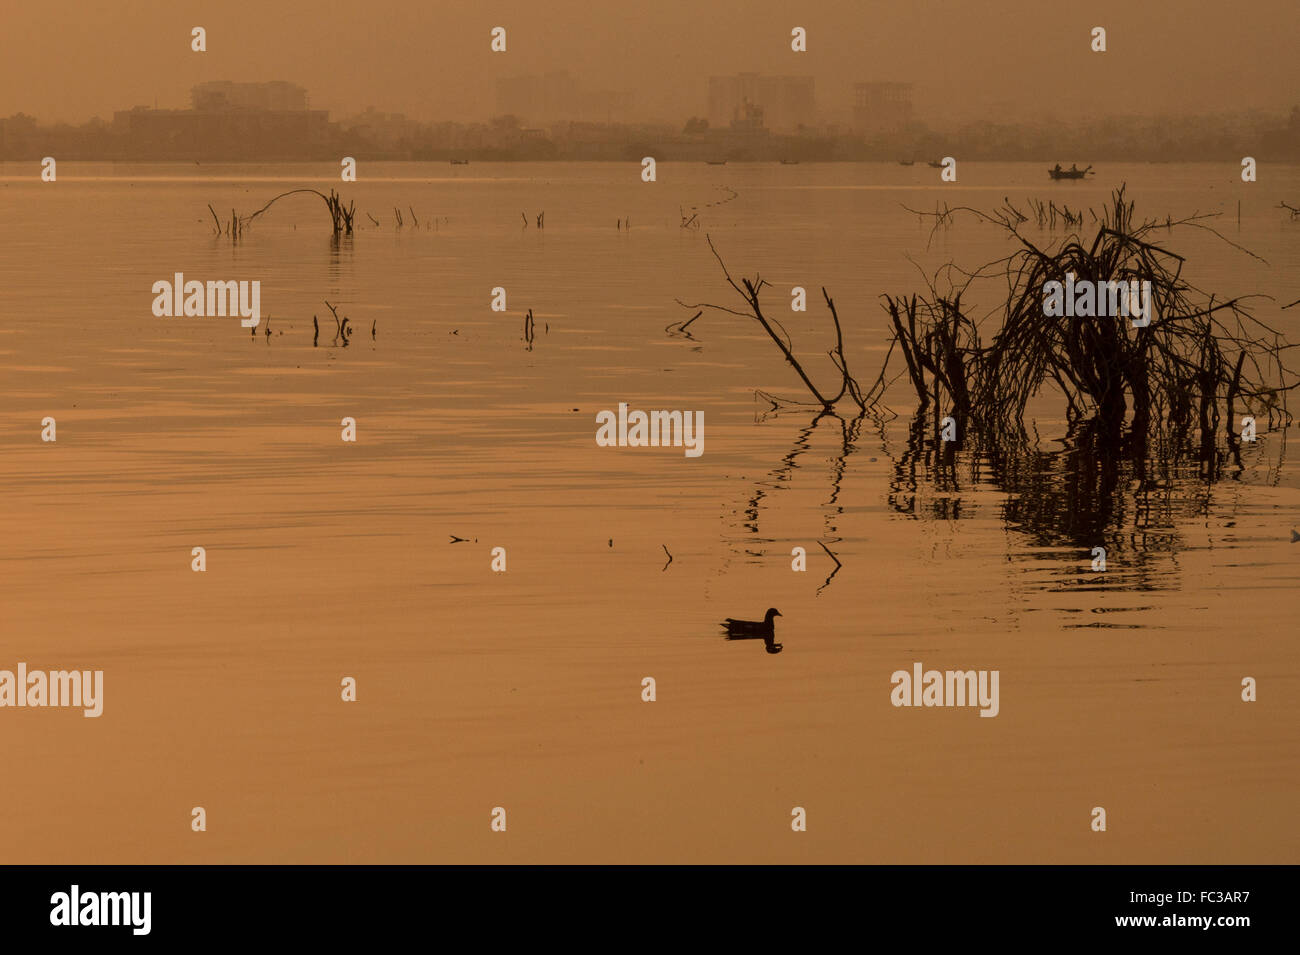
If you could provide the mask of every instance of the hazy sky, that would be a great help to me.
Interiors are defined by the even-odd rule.
[[[892,80],[914,82],[917,118],[937,125],[983,118],[1017,122],[1107,114],[1286,110],[1300,100],[1300,18],[1295,0],[1099,0],[1089,3],[1006,0],[553,0],[314,0],[115,0],[105,3],[0,0],[0,117],[23,111],[46,121],[78,122],[135,105],[188,107],[190,86],[208,79],[287,80],[307,87],[312,105],[340,118],[370,105],[422,119],[482,119],[494,113],[496,78],[564,68],[589,86],[633,91],[636,118],[679,119],[704,112],[708,75],[744,71],[813,75],[820,109],[845,108],[856,80]],[[1108,53],[1092,54],[1089,33],[1094,25],[1108,28]],[[508,29],[508,52],[491,53],[489,30],[496,25]],[[808,53],[791,52],[789,31],[796,25],[808,30]],[[207,28],[208,53],[190,52],[190,29]]]

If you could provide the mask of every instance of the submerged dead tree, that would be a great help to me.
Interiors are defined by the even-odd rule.
[[[936,224],[950,225],[961,211],[1001,228],[1016,247],[1009,255],[970,273],[950,263],[928,280],[925,293],[882,296],[892,335],[885,361],[873,385],[864,390],[847,366],[840,318],[829,292],[822,290],[834,329],[834,346],[827,352],[840,378],[833,389],[814,379],[781,322],[764,311],[760,294],[769,285],[760,277],[734,279],[709,238],[709,248],[745,309],[706,303],[677,303],[696,312],[688,321],[668,326],[667,333],[684,337],[702,310],[716,310],[758,322],[824,414],[851,400],[860,414],[880,407],[891,381],[908,376],[921,416],[931,412],[936,425],[950,416],[964,437],[968,422],[981,445],[1011,458],[1030,443],[1025,423],[1030,402],[1045,397],[1064,401],[1069,431],[1101,457],[1125,450],[1140,461],[1153,445],[1160,455],[1181,454],[1197,433],[1201,460],[1215,459],[1218,438],[1226,434],[1231,452],[1238,455],[1242,431],[1253,437],[1255,425],[1240,420],[1241,413],[1275,428],[1292,423],[1287,396],[1300,382],[1285,358],[1292,347],[1277,329],[1253,315],[1246,296],[1223,298],[1195,288],[1184,275],[1185,258],[1154,239],[1153,231],[1185,227],[1206,230],[1241,252],[1259,258],[1214,231],[1200,214],[1180,220],[1139,220],[1122,186],[1106,208],[1087,211],[1095,224],[1087,237],[1075,232],[1046,244],[1026,237],[1021,228],[1043,218],[1038,207],[1030,217],[1008,203],[991,213],[965,207],[935,209]],[[977,318],[968,308],[976,281],[1005,283],[993,308]],[[1066,209],[1058,215],[1072,226],[1082,226],[1084,212]],[[886,380],[895,349],[907,368]],[[810,403],[764,395],[773,405]],[[955,440],[944,444],[948,455],[959,445]]]
[[[1184,225],[1207,228],[1198,216],[1176,222],[1137,221],[1121,186],[1100,216],[1091,242],[1072,235],[1055,247],[1040,247],[1019,232],[1022,221],[1002,211],[992,214],[966,210],[1005,229],[1021,248],[993,266],[1003,265],[1007,291],[995,333],[987,345],[981,344],[977,323],[962,310],[961,296],[977,278],[990,278],[988,265],[947,294],[938,293],[932,281],[928,296],[883,296],[920,405],[934,402],[958,417],[970,417],[991,432],[1022,432],[1026,406],[1047,387],[1054,386],[1065,398],[1070,421],[1094,417],[1104,430],[1112,433],[1127,421],[1133,434],[1145,438],[1157,423],[1183,435],[1198,425],[1204,446],[1226,416],[1228,437],[1235,438],[1234,414],[1238,401],[1248,414],[1267,417],[1270,425],[1292,421],[1285,394],[1300,383],[1282,358],[1289,348],[1278,331],[1251,315],[1243,297],[1220,300],[1195,288],[1182,276],[1185,258],[1150,240],[1152,229]],[[1088,290],[1092,308],[1060,315],[1047,307],[1047,290],[1053,286]],[[1136,318],[1129,312],[1125,297],[1139,289],[1146,306]]]
[[[991,482],[1006,492],[1002,518],[1041,547],[1076,547],[1095,556],[1099,544],[1115,555],[1130,548],[1126,564],[1136,586],[1144,588],[1177,543],[1169,529],[1176,517],[1205,513],[1210,486],[1233,461],[1238,475],[1245,471],[1243,445],[1255,437],[1255,424],[1238,418],[1243,412],[1272,428],[1292,422],[1287,394],[1300,383],[1286,359],[1290,348],[1278,330],[1251,314],[1248,297],[1223,298],[1195,288],[1185,276],[1186,258],[1169,248],[1166,234],[1181,226],[1207,230],[1240,250],[1196,215],[1179,221],[1139,220],[1121,187],[1105,209],[1076,210],[1031,204],[1023,213],[1006,200],[996,212],[935,206],[935,227],[953,227],[956,215],[966,212],[1000,229],[1013,246],[1008,255],[971,273],[950,263],[926,279],[926,290],[882,297],[890,341],[883,367],[871,388],[862,389],[845,362],[842,324],[830,294],[822,289],[836,334],[828,354],[841,379],[835,389],[813,373],[781,323],[763,309],[761,294],[769,282],[732,276],[710,239],[708,246],[743,306],[681,303],[690,313],[664,332],[693,341],[706,309],[758,322],[807,389],[813,410],[785,463],[759,484],[740,514],[739,552],[754,556],[761,510],[770,505],[770,492],[788,487],[797,455],[808,449],[819,422],[836,420],[845,434],[825,512],[833,523],[845,461],[858,449],[857,430],[870,412],[888,453],[883,397],[895,380],[911,386],[917,407],[890,482],[889,506],[912,518],[956,519],[972,506],[962,487]],[[1044,450],[1033,417],[1047,400],[1065,406],[1066,432]],[[1057,308],[1056,287],[1089,289],[1093,308]],[[970,307],[990,285],[999,286],[984,310]],[[1188,460],[1197,460],[1196,476],[1179,489]],[[1138,307],[1118,307],[1134,289],[1140,290]],[[836,413],[846,400],[856,404],[857,417]],[[1044,237],[1032,232],[1062,225],[1068,230]],[[895,350],[906,368],[889,372]],[[825,540],[833,545],[835,524],[829,523]]]
[[[875,404],[883,388],[883,376],[865,393],[849,370],[843,347],[843,333],[839,317],[833,300],[823,287],[822,292],[833,323],[836,338],[835,345],[827,353],[840,375],[839,390],[833,395],[818,388],[794,353],[793,342],[783,326],[777,319],[764,313],[760,301],[761,291],[770,285],[757,274],[752,280],[742,276],[739,283],[732,277],[710,237],[706,234],[709,247],[719,264],[728,283],[746,303],[748,311],[742,312],[725,306],[703,303],[688,305],[679,301],[683,307],[694,309],[711,309],[755,320],[775,343],[814,399],[826,411],[833,411],[837,404],[847,397],[862,411]],[[796,404],[807,403],[767,396],[774,404],[783,403]],[[677,327],[684,329],[689,322]]]
[[[326,305],[330,310],[336,322],[336,333],[333,343],[337,346],[341,342],[343,348],[348,346],[353,330],[349,323],[349,319],[346,315],[340,320],[336,306],[325,300]],[[316,337],[312,345],[317,345],[319,330],[315,316],[312,317],[316,328]],[[374,328],[372,324],[372,338],[374,335]]]
[[[340,195],[331,190],[328,196],[314,189],[308,188],[300,188],[283,193],[274,197],[261,208],[247,216],[237,216],[232,208],[232,224],[226,231],[234,237],[238,237],[246,225],[270,209],[273,204],[283,198],[298,194],[314,194],[324,202],[332,220],[332,232],[335,237],[352,234],[355,208],[355,201],[344,206]],[[213,218],[218,218],[213,210]],[[219,231],[221,223],[217,220]]]

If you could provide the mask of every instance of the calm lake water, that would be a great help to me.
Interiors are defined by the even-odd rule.
[[[684,338],[664,332],[708,302],[743,308],[705,242],[710,235],[734,276],[762,274],[769,303],[823,382],[834,337],[819,289],[835,297],[851,368],[873,382],[890,341],[880,294],[924,291],[923,276],[949,260],[971,269],[1015,251],[1002,233],[969,217],[938,233],[902,207],[1025,205],[1026,197],[1100,209],[1120,182],[1150,218],[1219,212],[1209,224],[1264,262],[1199,229],[1158,232],[1195,285],[1219,295],[1255,295],[1255,315],[1299,341],[1300,234],[1277,202],[1300,203],[1300,167],[1266,167],[1247,185],[1231,164],[1112,166],[1084,183],[1050,183],[1041,164],[961,164],[955,185],[923,165],[664,164],[643,184],[639,164],[380,164],[361,161],[355,185],[327,165],[228,166],[59,163],[57,184],[40,183],[38,164],[0,164],[0,524],[0,667],[103,669],[104,716],[54,708],[1,710],[0,858],[15,862],[834,861],[1300,863],[1296,622],[1300,468],[1287,460],[1297,429],[1268,431],[1219,482],[1204,481],[1193,463],[1118,484],[1103,514],[1079,505],[1060,455],[1064,408],[1035,405],[1040,471],[1014,480],[965,451],[946,480],[932,474],[933,442],[908,440],[913,402],[904,376],[886,396],[894,413],[853,423],[796,411],[767,417],[756,389],[803,399],[798,379],[753,320],[707,311]],[[233,318],[155,318],[151,286],[179,271],[189,280],[260,280],[263,323],[254,337]],[[927,669],[999,669],[1000,713],[890,705],[890,674],[920,660]],[[633,409],[703,410],[705,451],[597,447],[595,415],[623,401]],[[280,200],[236,242],[213,234],[212,215],[250,214],[281,191],[338,188],[357,205],[357,234],[333,243],[323,202],[303,194]],[[722,617],[756,618],[777,606],[782,655],[718,638]],[[356,329],[341,348],[326,300]],[[808,312],[789,311],[791,287],[808,288]],[[1107,572],[1090,571],[1093,545],[1107,547]],[[808,832],[790,832],[792,807],[807,809]],[[505,835],[488,829],[495,806],[509,812]],[[1092,807],[1108,810],[1107,832],[1089,830]],[[39,440],[44,416],[57,418],[57,443]],[[357,703],[340,701],[342,677],[357,679]],[[208,831],[190,832],[193,806],[207,809]],[[508,572],[491,572],[491,548],[506,548]],[[343,417],[357,419],[357,443],[340,441]],[[207,572],[190,571],[194,546],[207,548]],[[1240,701],[1246,676],[1258,680],[1258,703]],[[795,546],[807,548],[807,573],[790,569]],[[490,310],[494,287],[507,289],[507,312]],[[973,303],[988,311],[999,289],[991,283]],[[640,700],[645,676],[657,680],[657,702]]]

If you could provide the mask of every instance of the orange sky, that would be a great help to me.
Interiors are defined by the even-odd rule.
[[[814,75],[820,108],[845,107],[855,80],[898,80],[916,83],[917,117],[936,125],[980,117],[1018,122],[1104,113],[1287,111],[1300,97],[1297,15],[1294,0],[1260,0],[1250,5],[1213,0],[1101,0],[1091,3],[1035,3],[1024,0],[872,0],[612,0],[498,0],[452,3],[429,0],[370,0],[360,3],[261,0],[119,0],[115,3],[59,5],[6,0],[0,35],[0,117],[22,110],[44,121],[80,121],[134,105],[187,106],[189,87],[204,79],[287,80],[308,87],[313,106],[342,117],[370,105],[424,119],[485,119],[495,110],[495,80],[502,76],[564,68],[591,86],[634,91],[637,118],[678,119],[704,111],[707,75],[747,70]],[[1088,48],[1090,29],[1098,24],[1108,29],[1109,53],[1093,55]],[[498,24],[508,29],[508,53],[489,52],[489,30]],[[190,52],[190,28],[200,24],[208,30],[208,53]],[[809,53],[790,52],[790,28],[808,29]]]

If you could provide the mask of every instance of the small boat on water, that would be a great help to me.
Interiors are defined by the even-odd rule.
[[[915,164],[915,160],[898,160],[898,164],[902,166],[911,166]]]
[[[707,160],[706,163],[710,165],[725,165],[727,161],[725,160]]]
[[[1048,170],[1050,178],[1054,180],[1078,180],[1086,177],[1092,169],[1090,165],[1081,170],[1073,165],[1070,170],[1062,169],[1059,164],[1053,168]]]
[[[932,168],[943,168],[943,162],[936,160],[932,160],[927,163]]]
[[[781,159],[779,164],[788,165],[794,165],[799,164],[799,160]]]
[[[456,165],[469,165],[469,160],[465,159],[451,159],[449,164]]]

